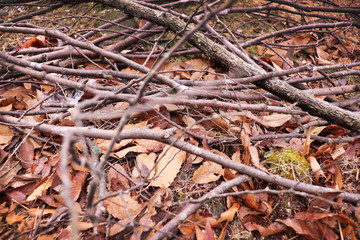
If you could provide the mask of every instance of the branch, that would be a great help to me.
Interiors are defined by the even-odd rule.
[[[145,128],[138,128],[140,129],[123,130],[118,137],[120,139],[152,139],[170,145],[187,152],[203,158],[221,165],[226,168],[229,168],[238,171],[239,173],[254,177],[274,184],[317,195],[330,192],[338,192],[338,190],[317,186],[284,178],[279,176],[266,173],[253,167],[236,162],[230,159],[213,153],[204,149],[202,149],[191,144],[180,140],[173,136],[174,132],[173,129],[163,130],[152,130]],[[14,125],[29,128],[33,128],[37,130],[54,134],[64,136],[67,131],[71,130],[74,136],[80,136],[104,139],[111,139],[116,131],[114,130],[108,130],[96,129],[88,127],[69,127],[49,125],[27,120],[15,118],[10,116],[4,116],[0,115],[0,121]],[[345,201],[354,202],[360,201],[360,194],[355,194],[343,192],[337,197],[344,198]]]

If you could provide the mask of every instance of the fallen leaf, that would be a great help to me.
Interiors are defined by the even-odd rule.
[[[19,157],[24,168],[26,169],[30,167],[34,164],[34,147],[30,140],[29,139],[25,139],[20,146],[18,152],[19,150]]]
[[[42,214],[42,216],[50,214],[54,214],[56,211],[56,209],[44,209],[44,211],[41,210],[43,209],[37,208],[30,208],[28,212],[30,216],[37,217],[41,216]]]
[[[114,217],[120,219],[120,220],[128,218],[127,211],[130,215],[130,217],[135,218],[141,211],[145,206],[145,204],[139,202],[131,197],[130,194],[122,194],[122,197],[120,196],[113,197],[108,199],[104,201],[104,206],[107,211]]]
[[[78,225],[77,225],[79,229],[79,231],[85,231],[90,229],[94,226],[93,223],[87,222],[78,222]]]
[[[202,184],[211,182],[216,181],[223,175],[224,171],[224,170],[221,165],[218,164],[210,161],[206,161],[194,172],[193,179],[193,180],[195,183]]]
[[[251,163],[256,167],[265,172],[268,173],[268,171],[260,162],[260,161],[257,148],[254,146],[249,146],[249,151],[251,159]]]
[[[312,171],[312,172],[314,175],[316,179],[317,182],[320,176],[325,177],[325,174],[321,168],[320,164],[318,162],[315,157],[311,156],[306,159],[309,161]]]
[[[335,160],[339,157],[345,153],[345,151],[343,147],[340,147],[338,148],[334,151],[331,153],[332,159]]]
[[[139,145],[135,145],[137,146],[132,146],[124,149],[120,151],[113,153],[120,159],[124,157],[130,152],[141,153],[148,152],[147,148],[144,147]]]
[[[10,159],[10,160],[6,162],[1,164],[0,179],[0,190],[2,191],[4,187],[10,183],[13,178],[17,175],[18,171],[22,168],[20,162],[16,161],[14,161]],[[4,150],[0,150],[1,153]],[[1,125],[0,127],[1,129]]]
[[[71,196],[74,202],[75,201],[76,201],[80,195],[80,194],[83,189],[83,187],[87,178],[89,174],[88,172],[79,172],[73,177],[72,181]]]
[[[150,186],[165,188],[169,187],[177,175],[179,171],[181,166],[186,158],[186,152],[170,146],[166,146],[158,157],[158,161],[155,167],[155,173],[154,177],[150,182]]]
[[[165,144],[154,140],[146,139],[137,139],[133,141],[135,142],[135,143],[146,148],[149,152],[157,152],[163,149],[165,145]]]
[[[218,220],[219,224],[220,223],[224,221],[232,222],[235,216],[235,215],[238,211],[240,207],[240,204],[238,203],[234,203],[232,207],[226,211],[222,213],[221,214],[219,219]]]
[[[107,187],[110,193],[111,192],[115,192],[119,190],[126,190],[130,187],[129,180],[122,174],[126,175],[127,174],[124,168],[119,164],[115,164],[114,167],[115,168],[111,167],[107,175],[108,182]]]
[[[14,135],[14,133],[8,126],[0,124],[0,148],[2,149],[7,146],[10,142],[12,138]]]
[[[35,200],[39,197],[46,194],[48,188],[51,187],[53,181],[53,177],[51,177],[43,179],[41,184],[35,188],[31,195],[30,194],[26,200],[27,201],[31,201]]]
[[[211,227],[209,220],[208,220],[206,224],[204,235],[204,240],[215,240],[214,233]]]
[[[292,115],[288,114],[281,114],[275,113],[270,115],[262,117],[262,119],[264,124],[268,127],[277,127],[281,126],[292,118]]]
[[[27,215],[16,215],[16,212],[14,211],[10,213],[6,216],[6,221],[9,225],[13,225],[17,223],[22,221]]]
[[[322,239],[327,240],[336,240],[339,238],[338,237],[330,228],[318,221],[307,221],[296,219],[290,219],[290,218],[283,220],[278,220],[294,230],[296,233],[305,236],[307,239],[314,240]]]
[[[151,179],[154,177],[155,172],[155,168],[154,168],[157,155],[154,153],[147,154],[143,153],[144,154],[139,154],[136,158],[136,166],[133,170],[132,175],[133,178],[137,178],[141,176],[144,177]]]
[[[131,222],[130,221],[127,217],[126,219],[123,219],[117,222],[110,227],[109,235],[110,237],[115,235],[119,233],[125,229],[127,225]]]
[[[284,231],[288,229],[287,228],[284,224],[281,224],[277,222],[274,222],[269,225],[264,227],[258,224],[254,223],[252,224],[255,229],[258,230],[262,237],[266,237],[271,236]]]
[[[204,232],[200,229],[198,225],[194,224],[195,230],[196,240],[204,240],[205,238]]]

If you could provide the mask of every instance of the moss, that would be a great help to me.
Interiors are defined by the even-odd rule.
[[[265,159],[264,164],[268,169],[270,173],[278,175],[289,179],[298,180],[309,182],[310,178],[310,164],[298,151],[291,149],[284,148],[280,150],[273,150],[268,152],[264,154]]]

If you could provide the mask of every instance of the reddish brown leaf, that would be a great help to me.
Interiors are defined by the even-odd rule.
[[[294,230],[297,233],[306,237],[307,239],[314,240],[322,239],[327,240],[334,240],[338,239],[338,237],[330,228],[323,224],[318,221],[306,221],[297,219],[293,219],[287,218],[289,219],[281,220],[279,221],[283,223]]]
[[[28,139],[26,139],[21,145],[19,148],[19,157],[24,168],[26,169],[32,166],[34,163],[33,158],[34,160],[34,147],[30,140]]]
[[[82,191],[84,184],[89,174],[88,172],[79,172],[73,177],[72,182],[71,196],[74,201],[76,201],[77,200],[79,196],[81,191]]]
[[[264,227],[258,224],[253,223],[254,230],[258,230],[261,235],[261,236],[265,237],[270,236],[277,234],[286,230],[287,228],[284,224],[276,223],[278,222],[274,222],[269,225]],[[247,228],[250,227],[248,223]]]
[[[206,224],[204,235],[204,240],[215,240],[214,233],[211,227],[209,220],[208,220]]]
[[[119,172],[123,173],[125,175],[127,174],[124,168],[119,164],[115,164],[113,169],[111,167],[108,173],[108,185],[107,187],[110,192],[114,192],[120,190],[125,190],[129,188],[130,187],[129,182],[129,180],[121,174]]]

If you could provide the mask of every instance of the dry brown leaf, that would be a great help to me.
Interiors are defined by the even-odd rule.
[[[288,114],[281,114],[275,113],[270,115],[262,117],[262,119],[264,124],[268,127],[277,127],[281,126],[292,118],[292,115]]]
[[[135,145],[137,146],[132,146],[124,149],[113,154],[120,159],[124,157],[130,152],[141,153],[148,152],[147,148],[144,147],[139,145]]]
[[[247,223],[246,227],[251,229],[258,230],[262,237],[266,237],[271,236],[284,231],[287,230],[287,227],[283,224],[276,222],[274,222],[269,225],[265,227],[262,226],[255,223],[249,223]],[[253,226],[251,227],[250,228],[250,224]]]
[[[127,174],[124,168],[119,164],[115,164],[113,169],[112,166],[109,171],[107,176],[108,180],[108,184],[107,187],[110,193],[111,192],[115,192],[119,190],[126,190],[130,187],[129,180],[121,174],[118,172],[121,172],[126,175]],[[116,170],[114,169],[115,167],[116,169]]]
[[[220,218],[218,220],[219,224],[220,223],[224,221],[232,222],[235,216],[235,215],[238,211],[240,207],[240,204],[238,203],[234,203],[232,207],[226,211],[222,213],[221,214]]]
[[[146,148],[149,152],[157,152],[163,149],[165,145],[165,144],[154,140],[148,139],[137,139],[133,141],[135,142],[135,143]]]
[[[161,188],[157,190],[156,190],[149,202],[147,208],[148,206],[148,213],[151,215],[149,216],[153,216],[157,214],[157,212],[156,208],[160,208],[164,210],[166,209],[172,204],[173,200],[173,195],[172,191],[168,188]]]
[[[202,184],[211,182],[216,181],[223,175],[224,171],[224,170],[221,165],[218,164],[210,161],[206,161],[194,172],[193,179],[193,180],[195,183]]]
[[[198,124],[196,124],[197,121],[193,118],[189,116],[185,115],[184,116],[183,114],[182,119],[186,126],[190,128],[191,129],[204,129],[204,127]]]
[[[19,156],[22,164],[25,169],[29,168],[30,167],[34,164],[34,147],[30,140],[29,139],[25,139],[25,142],[24,140],[18,150],[19,152]]]
[[[12,179],[16,176],[17,172],[22,168],[20,163],[17,161],[13,161],[11,158],[10,160],[5,163],[7,164],[3,163],[1,164],[0,179],[0,190],[2,190],[6,185],[10,183]],[[4,153],[6,153],[2,150],[0,150],[1,155]],[[0,127],[1,129],[1,125]]]
[[[312,221],[295,219],[295,218],[291,219],[290,218],[283,220],[278,220],[294,230],[296,233],[305,236],[307,239],[314,240],[322,239],[327,240],[336,240],[339,238],[338,237],[330,228],[318,221]]]
[[[57,239],[57,238],[59,234],[57,233],[53,233],[55,234],[50,234],[42,235],[37,238],[37,240],[52,240]]]
[[[334,150],[331,154],[333,160],[337,159],[339,157],[345,153],[345,149],[342,147],[338,147],[340,148],[336,148],[335,151]]]
[[[157,155],[154,153],[147,154],[143,153],[144,154],[139,154],[136,158],[136,166],[133,170],[132,175],[133,178],[137,178],[141,176],[143,177],[147,177],[150,179],[154,177],[155,172],[154,168]]]
[[[229,122],[225,120],[225,119],[218,114],[213,114],[212,117],[211,121],[217,125],[215,126],[217,126],[221,129],[226,131],[229,127]]]
[[[183,235],[187,235],[193,233],[195,229],[195,224],[191,224],[187,223],[188,224],[180,224],[178,228]]]
[[[8,126],[0,124],[0,148],[3,149],[9,144],[11,140],[14,135],[14,133]]]
[[[4,214],[8,213],[9,209],[10,208],[6,207],[5,208],[6,202],[2,202],[4,203],[0,204],[0,216],[4,215]]]
[[[78,222],[78,225],[77,225],[79,229],[79,231],[85,231],[91,229],[94,225],[92,223],[88,222]]]
[[[165,188],[169,187],[175,178],[179,171],[182,165],[186,158],[186,152],[173,147],[166,146],[158,157],[158,162],[156,162],[154,179],[150,180],[150,186]]]
[[[198,81],[206,74],[203,72],[194,72],[191,74],[190,81]]]
[[[316,179],[317,182],[320,176],[325,177],[325,174],[321,168],[320,164],[318,162],[315,157],[311,156],[306,159],[309,161],[312,171],[312,172],[314,175]]]
[[[130,222],[131,221],[127,218],[125,219],[123,219],[114,224],[110,227],[109,235],[110,237],[115,235],[122,231],[127,227]]]
[[[204,240],[215,240],[215,235],[211,227],[209,220],[208,220],[206,224],[204,235]]]
[[[200,70],[203,70],[209,67],[209,63],[207,59],[201,58],[197,58],[195,59],[191,59],[186,61],[187,64],[192,65],[190,66],[194,69]]]
[[[43,216],[51,214],[54,214],[56,211],[56,209],[44,209],[44,211],[41,210],[43,209],[37,208],[30,208],[28,212],[30,216],[37,217],[41,216],[41,215]]]
[[[95,139],[95,145],[105,152],[108,148],[111,142],[111,140],[99,139]],[[127,140],[123,140],[119,143],[115,143],[112,149],[113,152],[118,151],[120,149],[133,141],[132,139],[125,139]]]
[[[35,188],[31,195],[30,194],[26,200],[27,201],[31,201],[35,200],[39,197],[46,194],[48,188],[51,187],[53,181],[53,177],[51,177],[43,179],[41,184]]]
[[[326,52],[319,47],[316,47],[316,50],[317,54],[319,57],[320,58],[324,60],[329,61],[331,60],[331,55]]]
[[[43,195],[37,198],[41,199],[43,201],[48,205],[55,208],[58,208],[64,205],[60,204],[62,203],[57,202],[53,196],[49,195]]]
[[[104,206],[105,208],[112,216],[117,218],[121,220],[129,218],[128,217],[126,211],[129,213],[132,218],[135,218],[142,210],[145,206],[145,204],[139,202],[131,197],[130,194],[122,194],[122,197],[118,196],[110,198],[104,201]],[[123,204],[122,198],[123,198],[124,202]]]
[[[268,171],[260,162],[260,161],[257,148],[254,146],[249,146],[249,151],[251,158],[251,162],[254,166],[267,173],[268,173]]]
[[[337,191],[339,192],[329,192],[322,194],[321,193],[320,199],[315,199],[312,201],[311,202],[307,210],[308,213],[314,213],[326,211],[333,205],[327,201],[322,200],[325,199],[332,201],[340,194],[341,194],[341,191]]]
[[[88,172],[78,172],[72,179],[72,183],[71,196],[74,201],[76,201],[80,195],[80,194],[82,190],[86,180],[89,174]]]
[[[253,209],[258,210],[259,208],[259,204],[257,200],[257,196],[254,194],[247,194],[244,201],[245,205]]]
[[[26,216],[27,218],[27,215],[16,215],[16,212],[14,211],[10,213],[6,216],[6,221],[9,225],[13,225],[17,223],[22,221]]]

